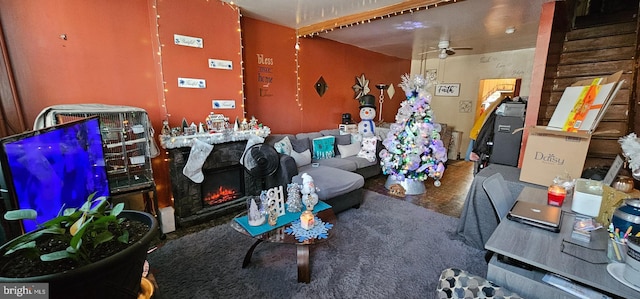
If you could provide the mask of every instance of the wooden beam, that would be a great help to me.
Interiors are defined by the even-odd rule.
[[[304,36],[317,34],[322,32],[329,31],[347,26],[360,24],[383,18],[405,13],[409,13],[414,10],[432,9],[438,6],[464,1],[465,0],[409,0],[400,3],[376,9],[337,18],[302,27],[297,30],[297,35],[301,37]]]

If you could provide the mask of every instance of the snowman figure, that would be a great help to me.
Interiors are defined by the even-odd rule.
[[[318,196],[316,193],[316,189],[313,178],[306,173],[301,174],[302,180],[302,187],[301,191],[302,195],[302,202],[306,207],[307,210],[311,211],[318,202]]]
[[[374,96],[368,94],[363,96],[359,99],[360,105],[360,115],[361,121],[358,125],[358,132],[364,137],[369,137],[374,136],[375,130],[375,126],[374,119],[376,115],[375,104],[376,100]]]

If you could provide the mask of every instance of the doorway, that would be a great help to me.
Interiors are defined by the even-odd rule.
[[[465,157],[466,161],[472,158],[470,156],[473,145],[473,142],[493,109],[495,109],[498,103],[507,96],[512,98],[520,95],[519,94],[521,85],[521,78],[508,78],[504,79],[482,79],[480,81],[476,103],[476,108],[474,116],[474,123],[471,129],[469,137],[473,140],[469,144]]]
[[[510,78],[506,79],[484,79],[480,80],[478,95],[474,120],[475,123],[484,111],[488,108],[496,101],[500,101],[507,96],[512,98],[519,95],[521,83],[521,79],[517,78]]]

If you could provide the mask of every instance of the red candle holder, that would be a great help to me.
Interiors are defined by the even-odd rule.
[[[548,205],[557,206],[562,206],[563,203],[566,196],[566,191],[564,187],[557,185],[551,185],[548,189]]]

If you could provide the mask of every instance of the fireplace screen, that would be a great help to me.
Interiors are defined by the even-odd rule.
[[[245,195],[243,167],[237,165],[221,168],[205,171],[205,178],[201,185],[204,204],[211,206],[220,204],[240,198]]]

